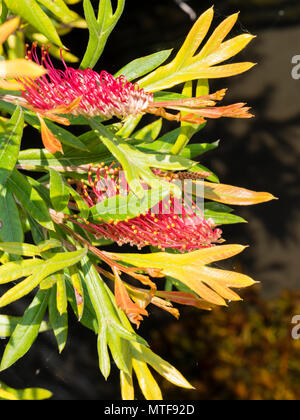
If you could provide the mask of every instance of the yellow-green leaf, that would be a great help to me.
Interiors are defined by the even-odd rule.
[[[217,66],[215,65],[228,60],[240,52],[253,39],[253,35],[245,34],[236,37],[228,41],[222,42],[234,25],[237,19],[237,13],[226,19],[214,32],[198,54],[194,55],[208,33],[214,14],[213,7],[200,16],[187,37],[182,47],[173,61],[166,65],[160,67],[139,81],[139,85],[147,91],[153,92],[170,88],[178,84],[187,82],[191,80],[216,78],[233,76],[245,72],[255,65],[252,63],[240,63]]]
[[[5,79],[31,78],[34,79],[38,78],[45,74],[46,74],[46,70],[41,66],[31,61],[24,59],[14,59],[16,60],[0,61],[0,78]]]
[[[143,394],[147,400],[163,400],[162,396],[161,391],[157,383],[145,362],[133,358],[132,365],[133,363],[133,368],[137,376],[138,381]]]
[[[0,27],[0,45],[2,45],[11,34],[16,31],[20,23],[20,19],[21,18],[17,17],[10,20],[9,20],[2,25]]]

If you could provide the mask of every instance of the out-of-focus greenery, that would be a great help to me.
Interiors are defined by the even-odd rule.
[[[217,309],[212,313],[201,313],[191,310],[190,315],[186,314],[180,323],[171,322],[164,328],[153,332],[152,342],[155,350],[162,354],[168,354],[169,359],[185,369],[184,373],[191,379],[191,383],[196,387],[196,391],[185,391],[181,394],[184,398],[218,400],[238,399],[247,400],[298,400],[300,396],[300,340],[293,340],[291,334],[292,328],[291,317],[300,313],[300,295],[293,292],[285,292],[279,297],[273,300],[267,301],[261,298],[258,293],[252,291],[246,294],[247,305],[234,305],[226,311]],[[167,398],[180,398],[177,391],[176,395],[168,384],[164,381],[163,390]]]

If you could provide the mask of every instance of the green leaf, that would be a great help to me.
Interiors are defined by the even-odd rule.
[[[18,210],[15,200],[11,192],[5,188],[1,189],[0,187],[0,240],[4,242],[24,242],[24,236],[23,229]]]
[[[61,248],[62,245],[60,241],[55,239],[49,239],[51,240],[44,241],[40,243],[39,243],[38,247],[37,247],[40,253],[42,254],[42,253],[55,248]]]
[[[11,388],[7,386],[2,382],[0,382],[0,399],[8,400],[13,401],[11,400],[24,401],[38,401],[48,399],[52,397],[52,393],[49,391],[44,389],[38,388],[33,388],[23,389],[19,390]]]
[[[132,352],[134,357],[139,361],[147,363],[161,375],[170,382],[178,386],[188,389],[193,389],[193,388],[177,369],[176,369],[170,364],[166,361],[157,355],[150,349],[144,346],[134,343],[132,346]]]
[[[205,210],[204,213],[205,218],[208,219],[210,218],[213,219],[215,224],[217,225],[234,224],[243,223],[247,223],[247,221],[241,217],[238,216],[231,213],[226,213],[209,210]]]
[[[63,48],[63,45],[51,20],[38,4],[35,0],[4,0],[8,9],[10,9],[13,14],[20,16],[28,22],[44,35],[52,42],[58,46]]]
[[[30,275],[36,270],[36,268],[44,264],[44,261],[36,258],[32,259],[21,260],[14,262],[10,262],[0,267],[0,284],[5,284]],[[32,245],[27,245],[30,246]]]
[[[153,92],[168,89],[179,84],[194,80],[205,79],[228,77],[243,73],[253,67],[254,63],[240,63],[228,64],[217,66],[216,65],[231,58],[245,48],[254,37],[249,34],[244,34],[224,42],[223,41],[236,22],[238,14],[232,15],[222,22],[198,54],[197,51],[208,32],[210,28],[214,14],[213,8],[210,8],[199,17],[186,39],[182,47],[172,62],[164,66],[160,67],[139,81],[139,85],[147,91]]]
[[[90,209],[92,218],[96,221],[100,219],[107,222],[112,220],[119,221],[123,221],[127,219],[132,219],[137,216],[144,213],[161,201],[167,196],[169,195],[169,189],[153,189],[145,192],[145,196],[140,200],[137,196],[130,192],[128,195],[119,195],[106,199]]]
[[[80,320],[80,323],[92,331],[97,334],[99,331],[99,329],[96,315],[90,299],[84,279],[80,271],[78,274],[82,283],[83,291],[84,291],[83,295],[84,303],[83,313]],[[76,293],[74,289],[72,279],[67,275],[65,275],[67,282],[67,291],[68,299],[77,318],[80,319],[80,312],[78,309],[78,300],[76,296]]]
[[[15,329],[5,349],[0,367],[0,371],[3,371],[7,369],[15,363],[27,353],[38,336],[41,325],[47,306],[49,298],[49,291],[39,291],[25,312],[22,319]]]
[[[74,12],[69,9],[63,0],[37,0],[38,2],[44,6],[53,13],[53,15],[60,19],[63,23],[67,24],[71,23],[77,19],[78,19],[78,15]]]
[[[109,377],[111,370],[111,366],[109,353],[108,348],[108,332],[107,325],[103,324],[98,335],[97,346],[99,362],[99,368],[105,379]]]
[[[165,62],[169,57],[173,50],[171,49],[162,51],[143,57],[134,60],[128,64],[116,73],[115,77],[121,76],[121,75],[125,76],[128,81],[131,81],[143,76],[154,70]]]
[[[180,154],[184,149],[195,134],[205,127],[206,123],[200,124],[192,124],[188,122],[182,121],[181,124],[181,131],[179,136],[171,151],[172,154]],[[200,97],[200,96],[209,94],[209,84],[207,79],[197,81],[196,97]],[[183,95],[192,98],[194,94],[193,91],[193,81],[187,81],[184,86],[183,91]],[[183,117],[184,116],[188,115],[187,111],[182,113]]]
[[[4,307],[17,300],[20,299],[29,293],[36,287],[41,283],[41,281],[53,274],[78,263],[84,255],[86,255],[87,251],[86,249],[82,249],[74,252],[64,253],[59,253],[54,256],[46,261],[45,261],[43,265],[35,269],[32,274],[26,279],[19,283],[8,291],[1,297],[0,302],[0,307]]]
[[[58,346],[59,352],[61,354],[66,345],[68,334],[68,315],[66,309],[61,315],[57,308],[57,288],[55,285],[51,290],[49,302],[49,317],[52,329],[53,329]]]
[[[3,338],[7,338],[11,336],[16,327],[20,322],[22,318],[20,317],[14,317],[6,315],[0,315],[0,337]],[[42,333],[47,331],[51,328],[50,324],[44,321],[43,321],[40,328],[39,333]]]
[[[68,305],[67,299],[67,295],[65,279],[63,274],[59,273],[54,276],[56,280],[57,290],[56,298],[57,302],[57,309],[60,315],[62,316],[67,313],[67,303]]]
[[[146,142],[151,142],[155,140],[156,140],[159,135],[162,128],[162,119],[159,119],[144,127],[133,135],[136,140],[142,140]]]
[[[35,246],[30,244],[22,243],[0,243],[0,250],[9,254],[20,255],[28,257],[39,256],[40,254],[39,248]]]
[[[114,359],[119,369],[128,372],[128,367],[122,353],[122,339],[126,338],[128,340],[136,342],[145,341],[139,337],[139,336],[123,327],[118,315],[119,311],[114,301],[112,300],[105,284],[87,256],[82,259],[82,265],[85,281],[92,304],[96,314],[99,328],[99,333],[103,337],[105,333],[107,338],[107,343],[112,353]],[[100,343],[98,347],[99,355],[99,362],[101,371],[104,376],[109,373],[107,362],[107,352],[103,346]]]
[[[11,193],[15,194],[17,198],[30,215],[43,226],[51,230],[55,230],[49,214],[48,208],[39,194],[30,184],[25,176],[15,169],[7,181],[7,185]]]
[[[13,170],[16,164],[18,157],[23,131],[24,123],[24,119],[22,111],[20,107],[17,107],[12,117],[6,126],[6,132],[0,136],[3,138],[0,141],[0,189],[5,184],[7,179]]]
[[[210,210],[216,212],[230,213],[233,212],[233,209],[226,205],[221,203],[215,202],[207,202],[206,200],[205,205],[205,210]]]
[[[125,6],[125,0],[118,0],[116,12],[113,12],[111,0],[99,0],[99,4],[98,17],[96,18],[93,7],[90,0],[84,0],[83,3],[86,21],[88,25],[90,37],[89,40],[85,55],[81,64],[81,69],[93,68],[96,64],[101,56],[107,41],[111,33],[116,25],[122,14]]]
[[[82,318],[84,309],[84,290],[80,273],[77,267],[73,266],[69,268],[70,277],[74,291],[77,309],[78,317],[79,322]]]
[[[50,197],[55,210],[59,212],[63,211],[67,206],[69,202],[69,192],[67,187],[65,184],[64,179],[61,174],[53,169],[50,168]]]

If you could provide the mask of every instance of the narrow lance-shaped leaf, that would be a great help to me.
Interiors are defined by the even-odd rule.
[[[15,17],[15,18],[9,20],[0,26],[0,45],[2,45],[12,33],[16,31],[19,26],[20,22],[20,18],[19,17]],[[3,6],[4,5],[0,6],[3,7]]]
[[[54,230],[53,224],[50,217],[48,209],[45,203],[37,191],[31,186],[26,177],[19,172],[15,169],[7,181],[7,185],[10,191],[15,194],[18,199],[22,205],[34,219],[38,222],[43,226],[51,230]]]
[[[216,184],[208,182],[203,182],[204,188],[204,197],[211,200],[226,204],[233,205],[252,205],[270,201],[276,199],[272,194],[265,192],[257,192],[234,186],[222,184]],[[197,183],[201,183],[198,180]],[[199,191],[200,194],[200,188]]]
[[[18,107],[9,121],[6,126],[6,131],[3,136],[0,143],[0,187],[5,184],[7,179],[12,172],[16,164],[18,157],[23,131],[24,123],[24,119],[22,111],[20,107]]]
[[[56,285],[51,288],[49,303],[49,316],[52,329],[53,329],[58,346],[59,351],[61,354],[66,345],[67,338],[68,334],[68,315],[66,311],[60,314],[57,308],[57,290]]]
[[[58,253],[53,257],[44,262],[44,263],[41,267],[37,267],[33,272],[32,275],[27,278],[13,287],[2,296],[0,300],[0,307],[3,307],[21,298],[29,293],[36,287],[41,283],[41,281],[53,274],[78,263],[85,254],[86,256],[87,249],[83,249],[78,251],[66,253]]]
[[[48,399],[52,397],[52,393],[47,390],[39,388],[35,388],[21,389],[19,390],[9,387],[2,382],[0,382],[0,399],[8,400],[10,401],[14,400],[19,401],[37,401],[44,400]]]
[[[39,291],[25,312],[22,319],[14,331],[6,347],[0,366],[0,371],[7,369],[26,354],[36,339],[38,335],[43,318],[47,307],[49,296],[49,291]]]
[[[0,187],[0,240],[4,242],[23,242],[24,236],[23,229],[18,210],[15,200],[11,192],[5,188],[1,189]]]
[[[65,182],[62,175],[58,172],[52,169],[50,169],[50,197],[55,210],[59,212],[63,211],[67,206],[69,202],[69,192],[68,188],[65,184]]]
[[[83,315],[84,309],[84,291],[81,277],[77,267],[73,266],[69,268],[69,270],[70,276],[75,295],[77,310],[78,317],[79,321],[80,321]]]
[[[57,293],[56,297],[57,301],[57,309],[60,315],[62,316],[66,314],[67,312],[67,298],[66,285],[64,277],[64,275],[60,273],[57,273],[55,277],[56,279]]]
[[[116,73],[115,77],[121,76],[121,75],[125,76],[128,81],[131,81],[143,76],[148,73],[154,70],[166,61],[169,57],[173,50],[165,50],[157,53],[152,54],[148,56],[139,58],[131,62]]]
[[[54,0],[56,1],[48,0],[37,0],[38,2],[44,6],[49,10],[58,18],[64,23],[67,24],[71,23],[75,20],[79,18],[79,17],[76,13],[69,9],[64,1],[65,0]]]
[[[63,47],[54,25],[51,20],[35,0],[21,0],[23,1],[15,0],[3,0],[7,6],[15,15],[20,16],[36,28],[40,32],[46,36],[49,40],[60,47]]]

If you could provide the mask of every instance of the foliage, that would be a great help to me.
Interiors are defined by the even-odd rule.
[[[22,1],[2,0],[0,36],[3,57],[8,58],[0,65],[0,109],[2,113],[0,131],[0,285],[14,284],[1,294],[0,307],[5,307],[27,295],[33,297],[22,318],[0,316],[0,335],[9,339],[2,358],[0,371],[5,371],[28,352],[40,333],[52,329],[60,352],[64,351],[68,338],[68,311],[72,310],[82,324],[97,334],[100,371],[107,380],[110,373],[112,358],[119,371],[123,399],[134,399],[133,371],[146,399],[162,399],[161,391],[148,366],[177,386],[192,389],[192,385],[172,366],[153,352],[146,341],[136,333],[131,323],[138,327],[144,316],[148,316],[147,306],[151,303],[169,312],[178,319],[179,312],[172,302],[208,310],[217,305],[226,306],[228,301],[241,299],[231,288],[251,287],[255,282],[246,275],[214,268],[214,263],[242,252],[245,247],[240,245],[222,245],[220,225],[245,222],[227,205],[246,205],[262,203],[274,199],[273,195],[220,184],[217,177],[195,159],[218,146],[218,142],[189,145],[189,141],[205,127],[207,118],[252,118],[244,103],[218,107],[216,103],[224,98],[226,90],[210,94],[208,79],[234,76],[250,69],[254,63],[223,64],[241,51],[254,38],[247,34],[224,41],[237,20],[237,14],[230,16],[214,31],[200,50],[212,23],[214,12],[212,7],[198,19],[177,55],[164,66],[173,51],[167,50],[134,60],[118,72],[115,77],[103,72],[99,75],[91,69],[99,60],[110,34],[120,18],[126,1],[118,0],[115,11],[110,0],[100,0],[97,17],[89,0],[83,0],[84,19],[71,10],[74,1],[30,0]],[[79,61],[64,47],[61,37],[75,28],[89,28],[89,40],[79,71],[66,66],[66,62]],[[50,397],[50,393],[40,390],[14,391],[1,384],[0,398],[41,399]],[[21,146],[26,133],[26,124],[40,131],[45,148],[24,150]],[[152,245],[147,254],[106,252],[104,247],[112,242],[127,243],[141,247]],[[162,118],[180,123],[180,127],[161,136]],[[50,44],[48,49],[42,48],[42,61],[38,60],[36,43],[30,51],[25,48],[26,39],[40,44]],[[53,67],[49,54],[62,58],[65,69],[60,72]],[[85,126],[85,133],[78,136],[62,126]],[[190,180],[185,192],[189,194],[190,200],[184,198],[178,181]],[[158,290],[162,277],[167,279],[167,290]],[[179,93],[167,92],[169,88],[184,84]],[[144,123],[146,113],[154,115],[151,124]],[[162,208],[170,203],[170,214],[166,216]],[[195,202],[200,198],[205,204],[201,210]],[[183,204],[180,214],[176,212],[178,204]],[[123,275],[135,282],[124,282]],[[44,318],[48,312],[49,320],[46,324]],[[143,287],[136,287],[136,279]],[[194,86],[198,97],[193,97]]]

